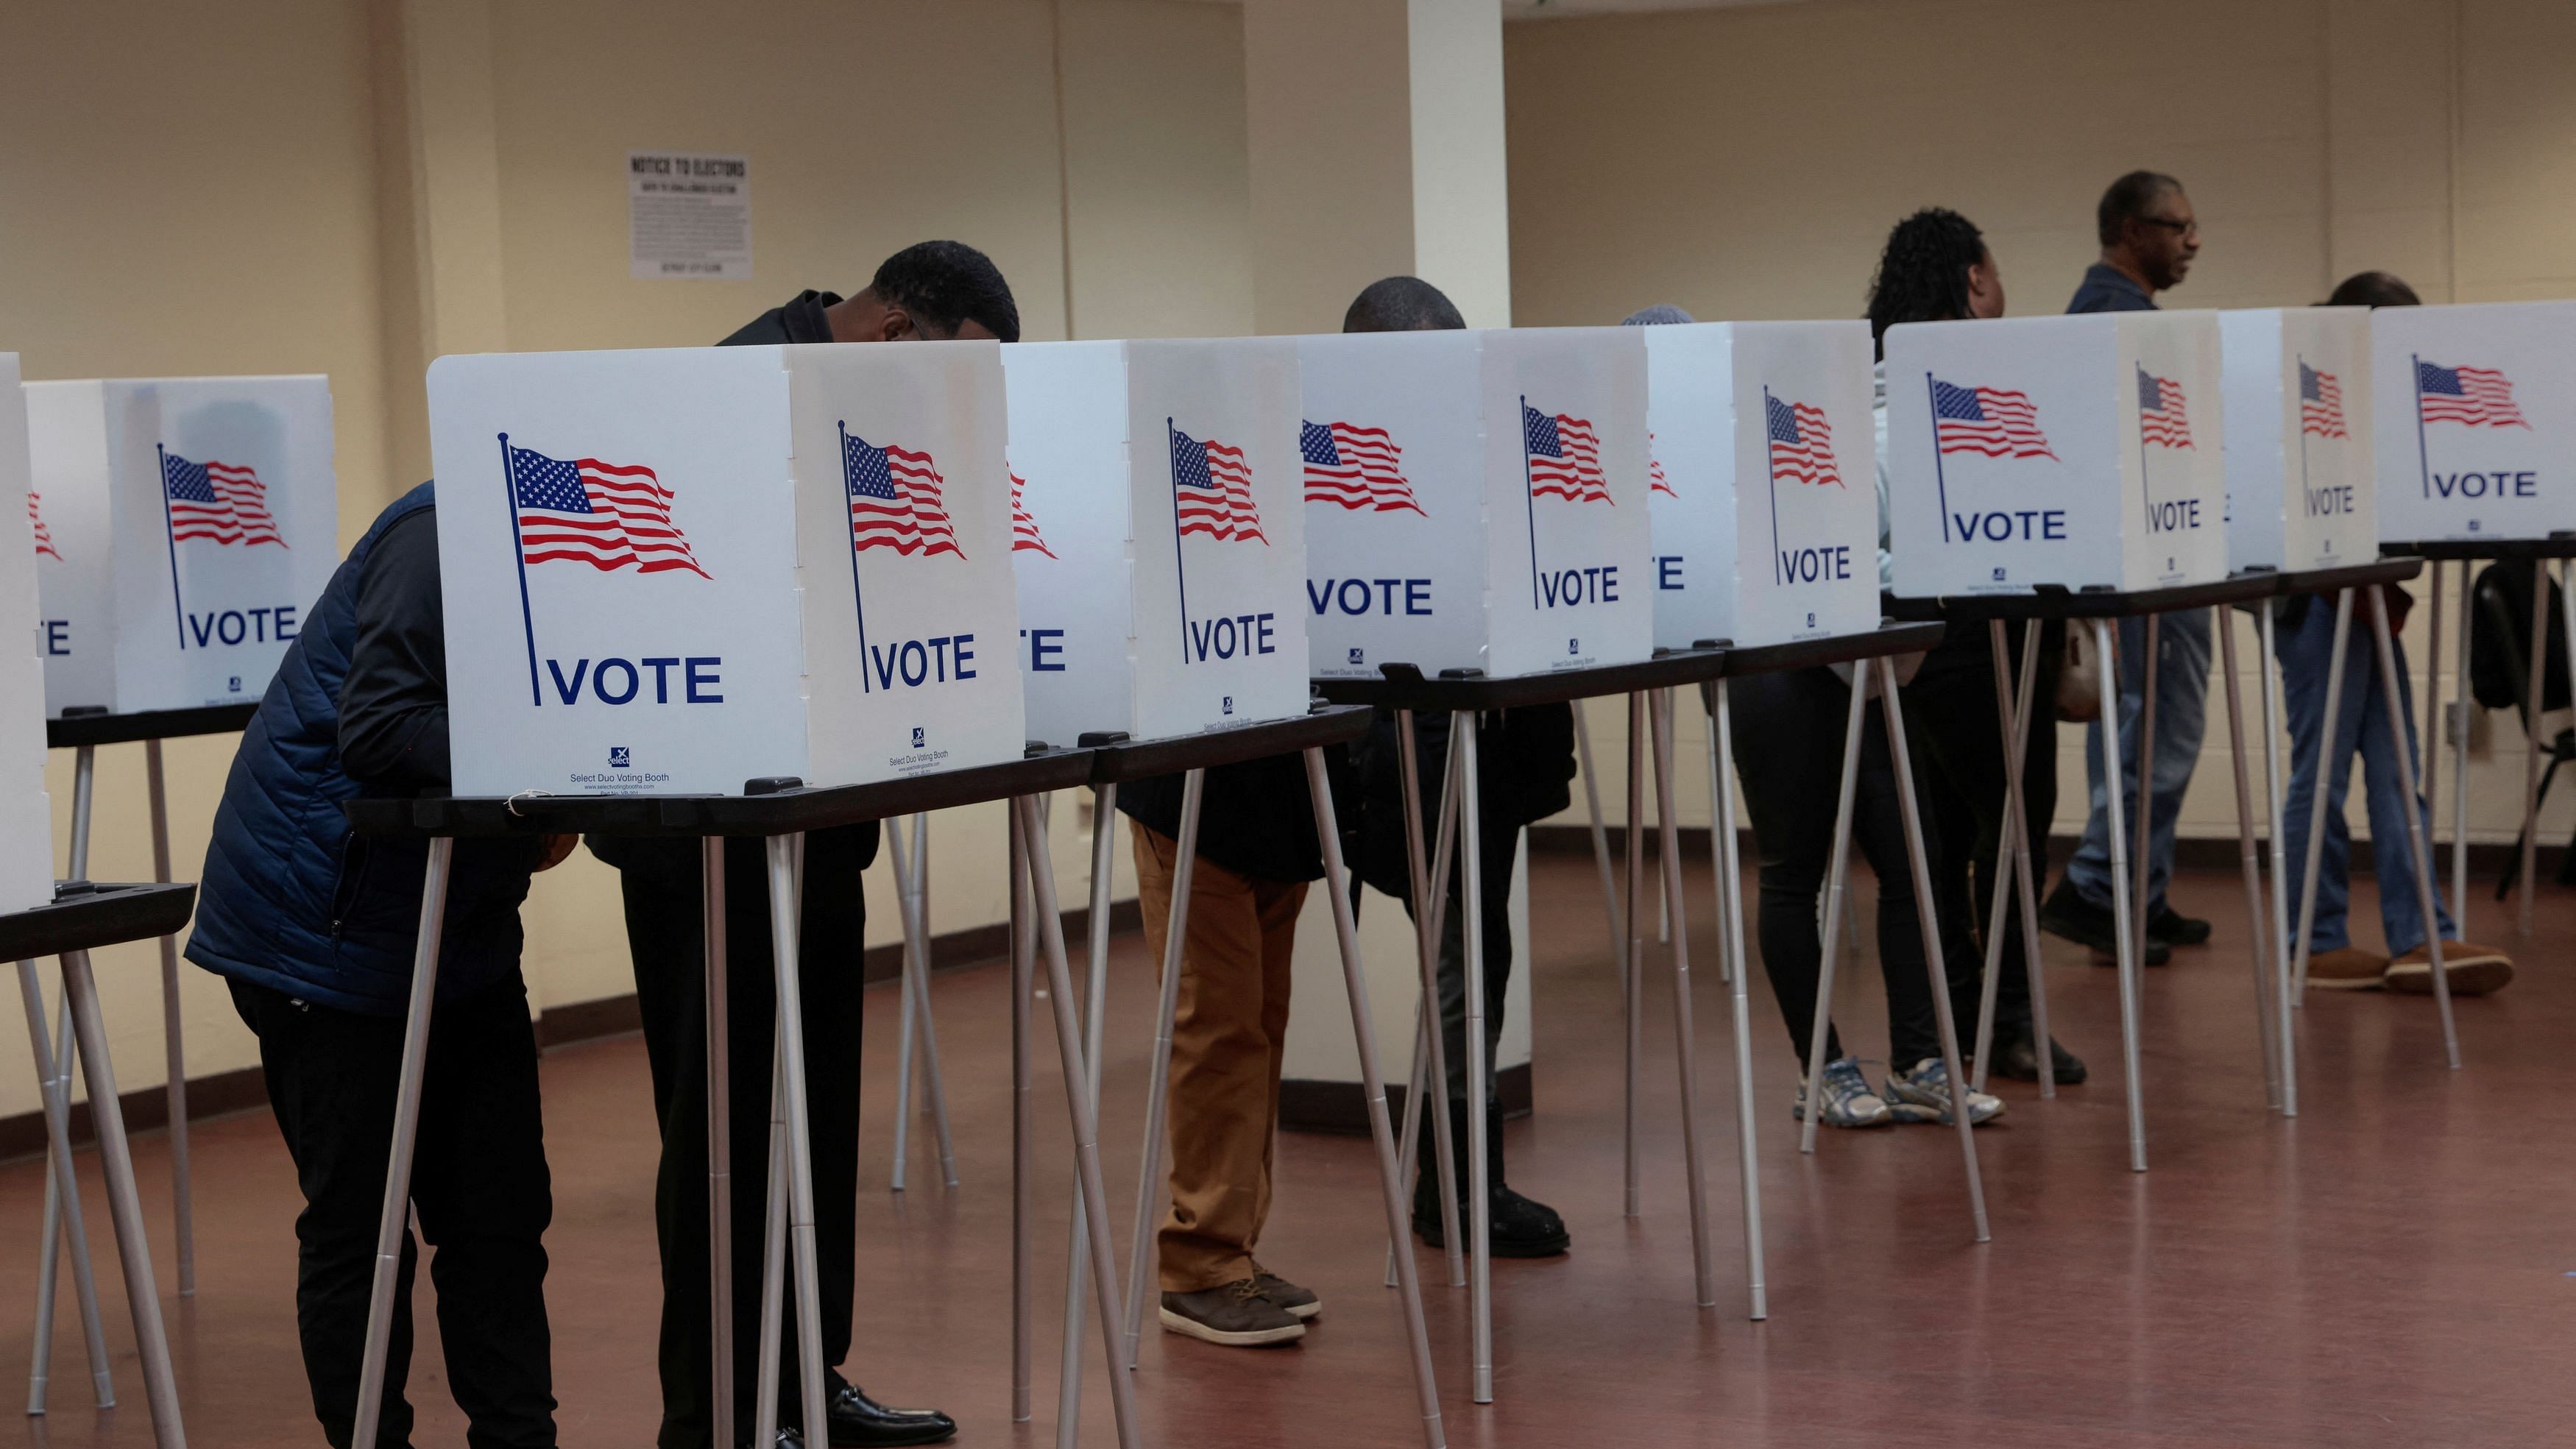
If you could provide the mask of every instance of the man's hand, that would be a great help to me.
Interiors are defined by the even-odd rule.
[[[580,841],[580,836],[576,834],[550,834],[545,837],[545,852],[540,862],[535,868],[537,872],[543,872],[560,864],[570,856]]]

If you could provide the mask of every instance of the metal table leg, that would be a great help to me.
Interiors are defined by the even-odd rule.
[[[1420,992],[1417,1005],[1417,1040],[1399,1149],[1399,1170],[1408,1196],[1416,1190],[1420,1123],[1427,1110],[1431,1119],[1444,1249],[1450,1287],[1466,1285],[1465,1250],[1459,1228],[1456,1148],[1446,1104],[1448,1071],[1439,984],[1439,962],[1457,822],[1456,750],[1444,751],[1442,795],[1432,862],[1426,871],[1415,714],[1410,710],[1396,712],[1409,879],[1416,933]],[[1390,1241],[1386,1285],[1397,1286],[1396,1254],[1409,1250],[1401,1232]]]
[[[900,964],[898,1075],[893,1161],[889,1184],[892,1191],[905,1191],[914,1082],[917,1074],[930,1114],[945,1187],[957,1187],[953,1139],[946,1103],[929,988],[930,940],[927,903],[927,813],[910,816],[911,850],[907,856],[902,822],[889,823],[887,835],[904,933],[904,949]]]
[[[2418,794],[2414,758],[2403,737],[2409,718],[2401,703],[2401,689],[2384,593],[2375,588],[2369,591],[2382,695],[2395,739],[2400,788],[2404,795],[2410,862],[2425,926],[2429,963],[2448,1064],[2455,1071],[2462,1065],[2439,928],[2439,900],[2432,884],[2431,851]],[[2576,623],[2576,612],[2570,612],[2570,623]]]
[[[2110,696],[2102,710],[2104,770],[2107,784],[2107,832],[2112,862],[2114,925],[2122,1031],[2124,1081],[2132,1171],[2146,1171],[2146,1159],[2138,1035],[2141,999],[2132,985],[2140,969],[2139,939],[2131,934],[2132,909],[2123,811],[2117,714],[2118,662],[2113,642],[2116,632],[2110,620],[2090,620]],[[2142,786],[2151,783],[2149,771],[2142,770]],[[2134,903],[2134,909],[2143,916],[2143,901]],[[2151,686],[2145,699],[2153,701]]]
[[[1724,949],[1731,959],[1730,1008],[1735,1065],[1738,1144],[1750,1319],[1767,1319],[1767,1288],[1752,1077],[1744,918],[1742,901],[1728,681],[1722,677],[1713,684],[1719,762],[1724,775],[1717,788],[1717,886],[1725,919]]]
[[[2352,590],[2338,590],[2325,702],[2323,707],[2309,830],[2304,855],[2296,935],[2293,940],[2293,967],[2291,988],[2295,998],[2305,995],[2323,838],[2329,811],[2330,764],[2338,755],[2339,710],[2352,608]]]
[[[2272,997],[2267,956],[2268,918],[2263,899],[2251,790],[2243,735],[2237,643],[2230,610],[2222,606],[2212,610],[2212,628],[2220,643],[2231,770],[2235,794],[2241,867],[2248,909],[2257,1035],[2265,1074],[2267,1106],[2277,1110],[2282,1100],[2281,1067],[2271,1015]]]
[[[2468,681],[2473,609],[2473,583],[2470,569],[2464,560],[2459,576],[2459,605],[2457,611],[2457,667],[2461,678],[2452,731],[2454,767],[2453,784],[2453,835],[2451,853],[2452,898],[2455,904],[2455,927],[2467,940],[2467,809],[2469,750],[2469,709],[2471,693]],[[2434,759],[2440,735],[2426,745],[2428,762]]]
[[[800,945],[802,833],[765,838],[777,1003],[775,1042],[779,1077],[772,1087],[785,1142],[788,1263],[794,1286],[801,1420],[809,1428],[826,1423],[816,1237],[802,1013]],[[764,1333],[775,1318],[775,1304],[764,1303]],[[780,1216],[774,1207],[770,1215],[773,1228]]]
[[[1478,714],[1471,710],[1452,713],[1451,748],[1457,774],[1452,786],[1460,801],[1462,875],[1461,894],[1463,961],[1465,1084],[1468,1130],[1471,1341],[1471,1398],[1477,1404],[1493,1402],[1490,1246],[1490,1170],[1486,1133],[1488,1076],[1483,948],[1480,772],[1478,768]],[[1630,911],[1632,939],[1635,913]]]
[[[2427,598],[2430,608],[2427,633],[2425,722],[2423,736],[2423,767],[2421,771],[2425,817],[2429,821],[2427,847],[2434,855],[2433,877],[2437,883],[2442,879],[2438,863],[2440,810],[2439,795],[2441,720],[2444,693],[2441,672],[2444,644],[2444,560],[2428,560],[2425,573]],[[2450,902],[2457,922],[2465,903],[2455,900]],[[2464,573],[2470,566],[2465,560],[2459,565]]]
[[[1142,1306],[1156,1284],[1154,1224],[1167,1197],[1160,1184],[1165,1170],[1164,1135],[1172,1045],[1204,790],[1204,769],[1193,769],[1185,773],[1158,1000],[1156,1036],[1147,1097],[1147,1115],[1124,1315],[1122,1363],[1132,1370],[1139,1361]],[[1069,1382],[1079,1373],[1070,1353],[1064,1366]],[[1069,1327],[1078,1335],[1079,1320],[1068,1318]]]
[[[712,1403],[711,1423],[722,1433],[731,1433],[738,1407],[735,1382],[732,1260],[733,1240],[730,1157],[729,1002],[724,842],[720,836],[701,840],[702,910],[702,951],[704,960],[708,1177],[709,1204]]]
[[[1016,803],[1007,804],[1011,887],[1011,1020],[1013,1063],[1013,1226],[1012,1265],[1013,1363],[1012,1420],[1023,1424],[1031,1419],[1033,1280],[1031,1270],[1034,1203],[1031,1036],[1034,959],[1036,934],[1028,868],[1029,849]]]
[[[1895,774],[1929,982],[1939,1035],[1953,1100],[1952,1117],[1962,1152],[1975,1242],[1990,1242],[1990,1231],[1970,1110],[1966,1106],[1965,1078],[1951,1003],[1931,881],[1893,660],[1883,655],[1874,662],[1881,684],[1881,703]]]
[[[2160,663],[2161,614],[2148,614],[2143,625],[2142,694],[2138,732],[2139,780],[2137,789],[2132,866],[2136,958],[2143,969],[2152,917],[2152,854],[2153,774]],[[2139,975],[2141,994],[2143,974]]]
[[[386,1363],[401,1251],[408,1236],[410,1182],[435,990],[445,900],[454,845],[453,837],[435,836],[428,841],[420,926],[417,934],[406,1014],[405,1042],[400,1067],[362,1361],[351,1444],[375,1445],[385,1393]]]
[[[165,1044],[166,1095],[173,1192],[173,1213],[178,1295],[184,1297],[195,1295],[195,1268],[186,1073],[176,935],[159,937]],[[161,740],[145,740],[150,829],[156,883],[172,880]]]
[[[1115,783],[1094,787],[1085,997],[1083,1058],[1090,1085],[1089,1105],[1096,1119],[1099,1108],[1103,1050],[1112,857],[1115,843]],[[1083,1276],[1088,1264],[1088,1229],[1079,1182],[1072,1185],[1063,1333],[1060,1364],[1057,1442],[1060,1449],[1073,1449],[1077,1442],[1081,1383]],[[1108,1343],[1113,1372],[1121,1365],[1120,1344],[1114,1336]]]
[[[1831,1024],[1831,1008],[1838,965],[1838,936],[1843,928],[1843,901],[1847,878],[1857,774],[1870,690],[1870,677],[1865,668],[1855,668],[1837,799],[1836,822],[1827,876],[1827,897],[1822,915],[1821,964],[1805,1071],[1807,1109],[1802,1115],[1800,1151],[1812,1155],[1817,1137],[1820,1080],[1825,1065]],[[1728,776],[1712,774],[1713,795]],[[1714,798],[1712,820],[1718,817]]]
[[[1999,720],[2006,766],[2006,816],[1998,848],[1998,879],[1984,963],[1971,1090],[1983,1091],[1989,1074],[1993,1015],[2002,971],[2001,942],[2012,895],[2002,878],[2009,864],[2011,882],[2018,892],[2025,973],[2042,1099],[2054,1099],[2056,1090],[2053,1043],[2041,955],[2037,897],[2022,789],[2041,641],[2039,620],[2025,623],[2020,683],[2014,688],[2005,664],[2008,642],[2002,621],[1989,621]]]
[[[2264,756],[2272,888],[2270,922],[2277,1056],[2282,1070],[2282,1115],[2294,1119],[2298,1114],[2298,1081],[2294,1019],[2297,1000],[2292,991],[2285,801],[2286,775],[2281,757],[2281,707],[2274,610],[2268,605],[2257,610]]]
[[[2547,560],[2535,560],[2528,670],[2529,717],[2524,720],[2527,736],[2523,824],[2519,882],[2518,925],[2520,935],[2530,936],[2533,926],[2533,908],[2537,890],[2536,861],[2540,765],[2541,755],[2547,750],[2540,719],[2547,696],[2545,672],[2550,571]]]
[[[1643,1017],[1641,995],[1644,865],[1647,698],[1642,692],[1627,695],[1627,755],[1625,851],[1625,921],[1629,927],[1620,964],[1623,1008],[1623,1111],[1624,1215],[1632,1219],[1640,1216],[1640,1084]]]
[[[896,892],[903,938],[899,972],[899,1012],[896,1091],[889,1191],[907,1191],[915,1043],[915,957],[924,945],[914,936],[913,869],[907,860],[904,839],[907,821],[898,817],[884,823],[885,839]]]
[[[90,1093],[110,1207],[157,1445],[164,1449],[183,1449],[185,1438],[154,1272],[104,1027],[88,952],[70,952],[61,957],[65,992],[71,1001],[85,1081]]]
[[[1097,1144],[1097,1133],[1080,1027],[1073,1010],[1071,982],[1051,866],[1034,799],[1019,796],[1012,802],[1022,824],[1022,857],[1028,862],[1036,931],[1043,949],[1074,1140],[1076,1168],[1084,1203],[1092,1259],[1090,1264],[1115,1416],[1122,1449],[1135,1449],[1139,1435],[1130,1376],[1119,1369],[1118,1346],[1122,1325],[1121,1286],[1116,1279]]]
[[[1306,775],[1326,870],[1325,883],[1333,913],[1389,1231],[1400,1241],[1406,1230],[1407,1206],[1400,1191],[1398,1165],[1380,1071],[1367,991],[1336,822],[1321,749],[1304,750]],[[1445,1437],[1417,1275],[1411,1252],[1397,1254],[1399,1306],[1411,1350],[1426,1449],[1444,1449]]]
[[[47,1129],[49,1189],[44,1246],[48,1265],[60,1254],[59,1234],[68,1234],[77,1292],[84,1306],[83,1327],[92,1363],[98,1407],[114,1406],[113,1390],[102,1366],[108,1361],[102,1326],[97,1312],[94,1276],[76,1184],[69,1117],[69,1075],[58,1061],[47,1028],[41,988],[34,961],[25,959],[16,964]],[[46,1389],[54,1314],[55,1276],[49,1272],[40,1275],[28,1415],[46,1413]],[[69,1193],[57,1190],[66,1183],[73,1186]]]
[[[1687,943],[1687,921],[1681,886],[1681,872],[1675,802],[1673,720],[1669,707],[1658,707],[1652,716],[1653,748],[1664,897],[1672,913],[1670,949],[1674,983],[1673,1007],[1684,1152],[1694,1257],[1696,1302],[1701,1308],[1715,1307],[1714,1269],[1708,1222],[1707,1187],[1698,1117],[1695,1018]]]
[[[61,1241],[65,1218],[79,1218],[78,1183],[75,1175],[58,1174],[49,1156],[43,1225],[40,1233],[39,1320],[32,1351],[30,1414],[45,1411],[44,1384],[50,1377],[53,1310],[58,1280]],[[82,1320],[97,1407],[113,1407],[115,1398],[92,1264],[86,1251],[86,1233],[75,1229],[75,1292]],[[83,745],[75,750],[75,780],[67,880],[87,881],[95,772],[95,747]],[[51,1034],[55,1087],[67,1101],[80,1049],[72,1026],[70,995],[66,991],[58,1000],[57,1019]]]

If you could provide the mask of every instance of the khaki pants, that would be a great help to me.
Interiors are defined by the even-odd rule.
[[[1171,1206],[1159,1231],[1159,1282],[1163,1292],[1195,1292],[1253,1276],[1252,1254],[1270,1206],[1273,1141],[1289,1007],[1293,938],[1307,883],[1257,879],[1227,870],[1202,857],[1195,862],[1175,1019],[1168,1101]],[[1131,822],[1144,926],[1157,964],[1165,952],[1178,842]]]

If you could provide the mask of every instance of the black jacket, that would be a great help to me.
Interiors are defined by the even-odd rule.
[[[1292,753],[1208,769],[1203,793],[1197,855],[1227,870],[1267,881],[1313,881],[1325,877],[1302,754]],[[1137,823],[1178,839],[1184,776],[1168,775],[1120,785],[1117,808]],[[1325,750],[1326,771],[1347,858],[1354,840],[1356,800],[1348,751],[1338,746]]]
[[[672,889],[699,890],[701,843],[690,839],[591,837],[587,843],[596,857],[621,870],[645,870]],[[832,339],[824,309],[843,300],[836,294],[809,289],[722,339],[718,346],[831,343]],[[821,879],[849,879],[876,859],[880,836],[876,821],[812,832],[807,836],[807,865]]]
[[[1479,821],[1488,835],[1512,832],[1562,811],[1570,804],[1570,784],[1576,774],[1572,706],[1563,703],[1481,713],[1478,717]],[[1361,877],[1378,890],[1403,900],[1410,892],[1403,819],[1399,738],[1392,713],[1384,710],[1352,754],[1360,797],[1360,842],[1357,857]],[[1426,854],[1436,828],[1451,734],[1449,715],[1417,714],[1415,723]]]

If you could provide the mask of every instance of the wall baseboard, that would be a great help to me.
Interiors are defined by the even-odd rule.
[[[2182,869],[2233,871],[2239,868],[2238,843],[2233,837],[2179,836],[2176,842],[2177,863]],[[1588,825],[1552,823],[1529,827],[1530,851],[1536,853],[1588,855],[1592,852]],[[2491,896],[2493,884],[2517,858],[2517,848],[2509,843],[2471,842],[2468,853],[2474,891],[2482,881]],[[1684,859],[1705,860],[1711,856],[1711,830],[1701,826],[1681,826],[1675,830]],[[2544,842],[2538,852],[2538,871],[2544,884],[2557,881],[2568,847]],[[2051,871],[2062,868],[2079,843],[2074,835],[2052,834],[2048,845]],[[2350,871],[2357,876],[2373,875],[2371,851],[2354,850]],[[1613,824],[1604,827],[1614,859],[1624,851],[1625,826]],[[1748,863],[1756,860],[1749,829],[1739,830],[1739,856]],[[2437,848],[2438,873],[2447,881],[2448,845]],[[1660,849],[1656,834],[1649,834],[1644,842],[1646,855],[1653,859]]]
[[[640,1008],[633,992],[596,1000],[552,1007],[539,1014],[533,1028],[541,1051],[641,1030]],[[187,1096],[191,1123],[267,1105],[262,1069],[251,1066],[189,1079]],[[1007,953],[1008,926],[998,924],[935,935],[931,942],[931,967],[935,972],[990,961]],[[32,1156],[46,1151],[45,1121],[40,1110],[0,1118],[0,1161]],[[129,1134],[165,1128],[170,1122],[166,1089],[158,1085],[119,1093],[120,1109]],[[870,984],[894,980],[900,973],[902,948],[899,942],[867,948],[862,957],[862,979]],[[1119,934],[1142,931],[1140,905],[1132,899],[1112,904],[1111,930]],[[71,1106],[71,1128],[75,1147],[95,1142],[95,1127],[87,1101]],[[1063,930],[1069,942],[1088,935],[1088,906],[1063,912]]]
[[[1284,1079],[1281,1084],[1279,1123],[1282,1130],[1365,1136],[1371,1131],[1361,1083],[1307,1079]],[[1496,1085],[1506,1119],[1528,1116],[1533,1109],[1533,1076],[1530,1064],[1525,1063],[1496,1073]],[[1408,1086],[1389,1082],[1386,1087],[1391,1124],[1400,1132]]]

